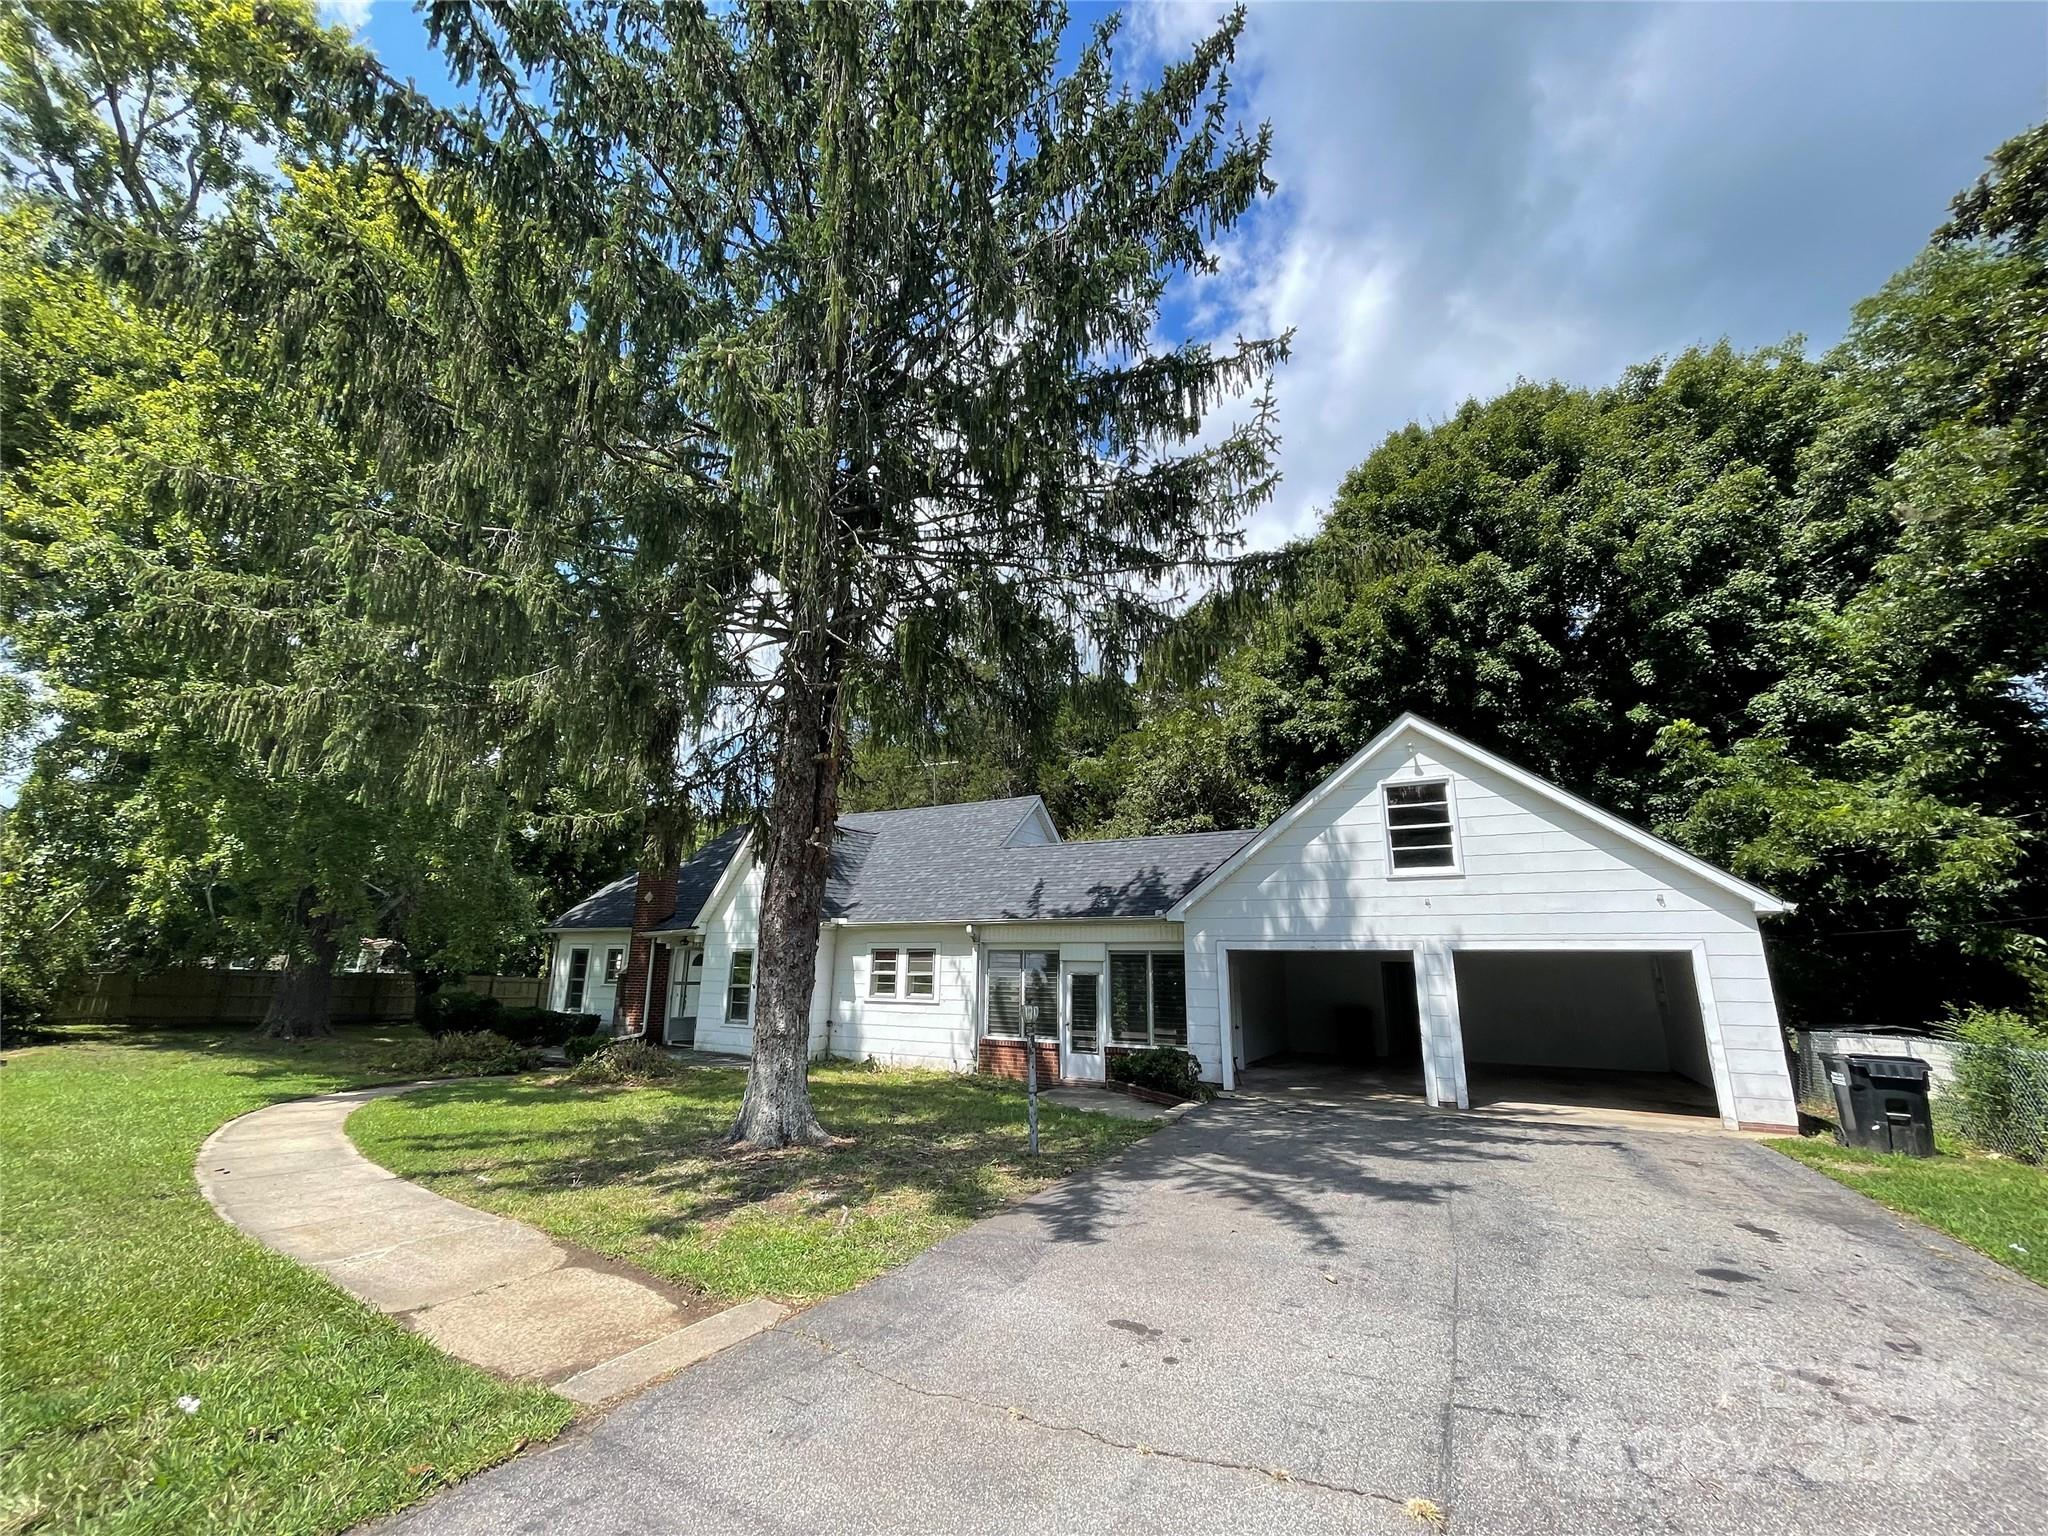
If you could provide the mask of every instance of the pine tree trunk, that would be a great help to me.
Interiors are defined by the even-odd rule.
[[[785,694],[785,723],[768,818],[755,971],[753,1054],[744,1100],[731,1140],[764,1148],[828,1143],[831,1139],[815,1118],[808,1087],[809,1013],[815,979],[824,889],[829,871],[843,753],[836,687]]]
[[[340,946],[330,914],[308,915],[317,903],[316,893],[308,891],[299,903],[304,935],[303,948],[289,955],[258,1033],[266,1038],[293,1039],[331,1037],[334,972]]]

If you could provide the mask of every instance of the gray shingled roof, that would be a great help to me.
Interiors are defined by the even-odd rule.
[[[563,913],[550,925],[550,929],[627,929],[631,927],[637,875],[629,874],[587,897]]]
[[[745,828],[733,828],[708,841],[678,868],[674,909],[655,925],[656,932],[692,927],[704,903],[716,885],[745,836]],[[637,876],[629,874],[575,905],[549,926],[553,929],[579,929],[632,928]]]
[[[852,922],[980,922],[1072,918],[1153,917],[1162,914],[1257,834],[1253,830],[1007,846],[1007,839],[1030,814],[1037,796],[956,805],[852,814],[842,817],[824,902],[826,916]],[[677,910],[657,931],[688,929],[739,845],[737,830],[707,844],[679,873]],[[629,876],[566,913],[555,927],[629,926],[634,883]],[[578,918],[587,908],[600,912],[606,922]]]
[[[824,902],[827,915],[853,922],[950,922],[1159,916],[1252,838],[1254,831],[1229,832],[987,848],[937,848],[920,837],[873,837],[854,859],[836,859]]]

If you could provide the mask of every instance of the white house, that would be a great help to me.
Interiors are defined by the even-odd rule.
[[[1267,828],[1251,831],[1066,843],[1037,797],[843,816],[828,892],[811,1016],[813,1051],[896,1064],[1020,1072],[1029,1019],[1046,1076],[1100,1079],[1108,1054],[1145,1045],[1184,1046],[1226,1090],[1265,1061],[1313,1062],[1398,1084],[1409,1071],[1430,1104],[1464,1107],[1493,1095],[1538,1096],[1563,1084],[1581,1101],[1694,1103],[1729,1127],[1792,1128],[1797,1114],[1758,920],[1786,903],[1412,714],[1401,717]],[[551,1006],[614,1016],[622,1030],[716,1051],[748,1051],[759,874],[740,833],[703,847],[667,881],[615,882],[552,925]]]

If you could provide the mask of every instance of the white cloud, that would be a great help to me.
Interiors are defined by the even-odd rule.
[[[1851,304],[1909,259],[1985,152],[2039,115],[2039,18],[1988,8],[1945,14],[1918,8],[1347,7],[1255,6],[1233,72],[1244,119],[1272,122],[1278,197],[1228,240],[1219,273],[1190,281],[1173,321],[1214,342],[1296,327],[1294,358],[1277,380],[1284,485],[1250,531],[1259,546],[1307,531],[1349,468],[1408,420],[1436,420],[1523,377],[1605,385],[1628,363],[1726,335],[1750,347],[1802,330],[1823,346],[1839,334]],[[1218,5],[1135,5],[1126,37],[1133,71],[1151,73],[1213,27]]]
[[[319,0],[318,11],[321,20],[327,24],[345,26],[352,34],[361,31],[369,21],[373,0]]]

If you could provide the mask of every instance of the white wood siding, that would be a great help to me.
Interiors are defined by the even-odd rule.
[[[701,912],[697,921],[704,936],[705,961],[696,1037],[698,1049],[752,1054],[751,1020],[727,1018],[732,956],[735,950],[755,948],[762,868],[751,860],[743,875],[727,885],[714,910]]]
[[[606,951],[614,948],[630,951],[630,933],[626,930],[569,930],[557,934],[549,970],[546,1007],[559,1012],[566,1009],[571,949],[586,948],[590,953],[582,1012],[597,1014],[609,1026],[616,1000],[614,987],[605,985],[603,978]]]
[[[884,1065],[934,1067],[970,1072],[976,1064],[976,1001],[978,994],[978,953],[964,924],[835,926],[831,932],[832,966],[830,1050],[836,1055],[862,1061],[871,1057]],[[934,997],[930,1001],[867,996],[874,949],[928,948],[934,950]],[[817,1049],[824,1049],[823,1029],[817,1031]]]
[[[1528,947],[1640,949],[1695,953],[1709,1049],[1725,1119],[1783,1125],[1796,1119],[1757,918],[1745,900],[1641,849],[1586,815],[1530,796],[1479,761],[1396,739],[1187,909],[1186,932],[1191,1047],[1212,1079],[1222,1078],[1225,1047],[1219,989],[1225,948],[1352,947],[1410,950],[1416,957],[1429,1087],[1446,1103],[1466,1100],[1452,955],[1457,948]],[[1387,780],[1451,779],[1459,872],[1390,874],[1381,788]]]

